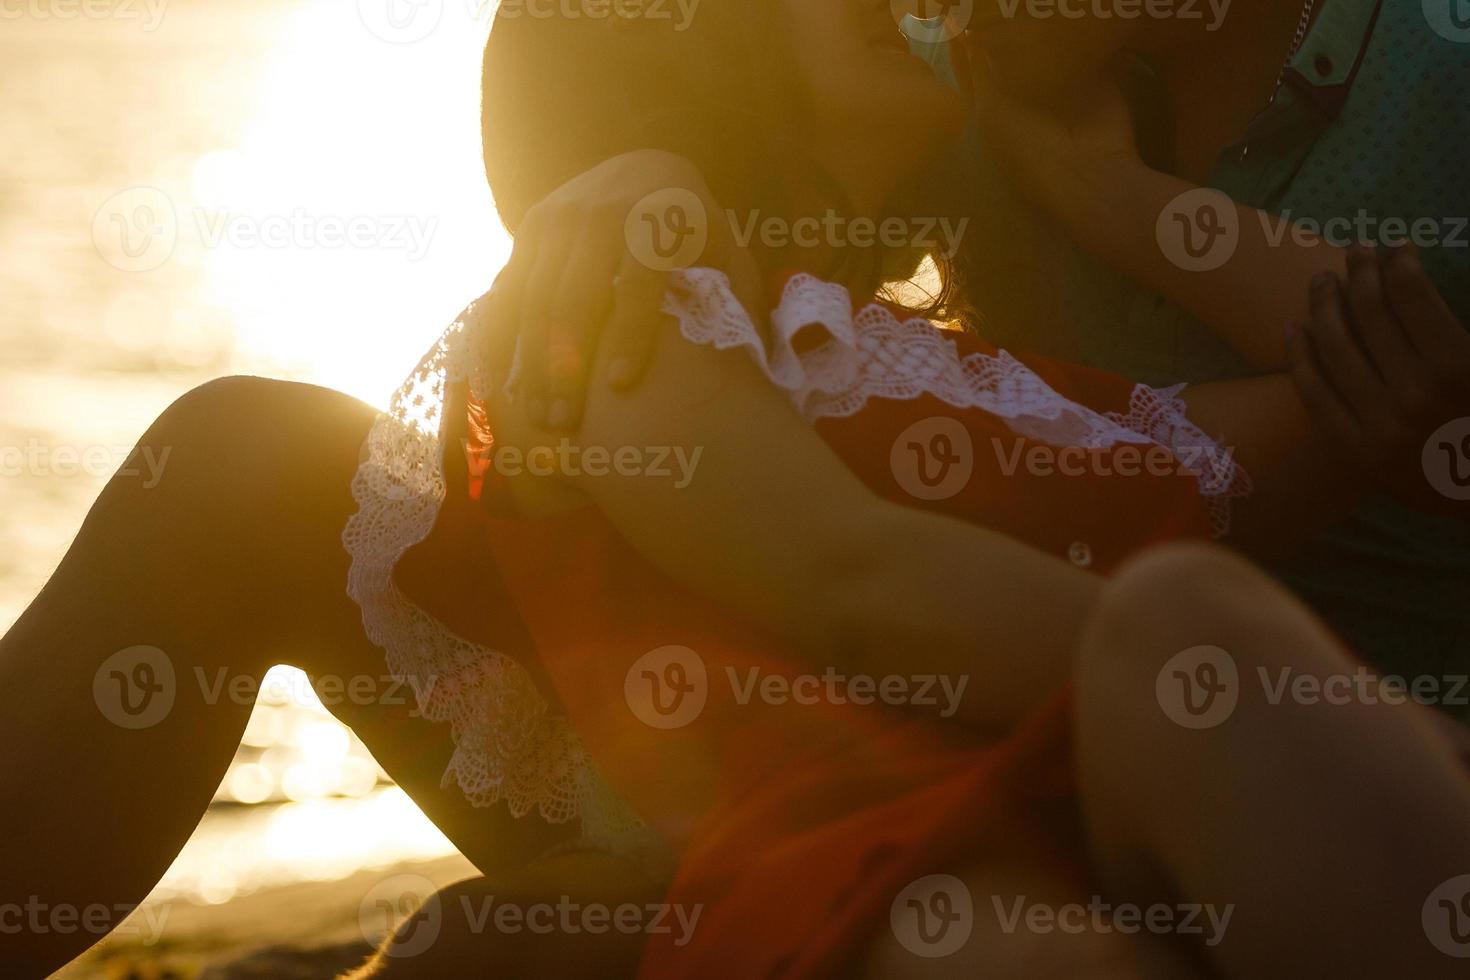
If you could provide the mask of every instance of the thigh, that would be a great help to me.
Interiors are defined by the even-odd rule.
[[[1152,899],[1178,897],[1231,915],[1219,942],[1197,950],[1225,975],[1250,977],[1273,973],[1354,977],[1451,975],[1457,967],[1427,936],[1426,902],[1470,867],[1464,828],[1470,820],[1470,788],[1461,763],[1426,709],[1412,704],[1388,704],[1352,679],[1367,676],[1314,616],[1256,568],[1220,550],[1191,547],[1160,550],[1121,570],[1105,591],[1079,657],[1076,686],[1079,775],[1095,867],[1113,892]]]

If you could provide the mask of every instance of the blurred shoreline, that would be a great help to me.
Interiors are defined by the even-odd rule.
[[[180,395],[215,376],[243,373],[325,385],[381,406],[466,301],[483,291],[509,251],[481,173],[478,112],[479,59],[488,18],[479,3],[444,2],[430,30],[408,38],[385,33],[384,0],[263,0],[242,6],[195,0],[81,4],[33,0],[0,15],[0,141],[0,420],[0,630],[9,629],[61,560],[94,500],[151,422]],[[163,940],[150,946],[115,935],[61,976],[157,976],[163,963],[188,977],[259,946],[363,944],[357,909],[372,883],[406,868],[442,884],[474,870],[384,775],[354,736],[302,691],[299,672],[277,669],[287,695],[263,696],[210,812],[138,914],[169,909]],[[326,232],[338,226],[365,227],[376,234],[337,245]],[[416,231],[409,248],[390,234],[403,226]]]
[[[457,854],[436,859],[398,863],[362,871],[338,880],[298,882],[236,898],[223,906],[204,906],[148,900],[114,934],[54,976],[59,980],[162,980],[165,976],[185,980],[324,980],[362,964],[380,937],[372,934],[375,921],[364,904],[376,887],[396,876],[408,876],[440,888],[478,873],[468,861]]]

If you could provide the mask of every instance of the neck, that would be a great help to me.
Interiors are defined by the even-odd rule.
[[[1173,103],[1178,135],[1177,153],[1181,175],[1201,182],[1221,149],[1236,140],[1269,100],[1299,25],[1304,3],[1273,0],[1236,0],[1215,31],[1205,31],[1198,21],[1164,20],[1155,22],[1151,31],[1140,39],[1140,48],[1155,66]],[[1318,11],[1329,0],[1317,0]]]

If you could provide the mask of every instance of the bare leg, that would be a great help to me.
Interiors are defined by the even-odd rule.
[[[9,914],[0,924],[0,959],[11,976],[43,976],[94,943],[152,888],[198,823],[240,740],[258,679],[274,663],[293,663],[315,674],[382,676],[383,655],[363,638],[358,610],[345,593],[347,561],[339,533],[354,508],[349,487],[374,410],[344,395],[307,386],[236,377],[212,383],[186,395],[162,416],[139,443],[166,466],[156,488],[122,475],[108,484],[50,583],[0,643],[0,907],[23,910],[24,922]],[[452,748],[447,729],[378,705],[345,706],[339,713],[437,824],[480,867],[507,865],[560,839],[537,820],[512,820],[503,807],[476,811],[454,790],[440,791],[439,776]],[[158,651],[109,659],[136,646]]]
[[[1421,908],[1439,883],[1470,871],[1470,784],[1425,708],[1377,703],[1303,704],[1287,694],[1272,705],[1260,670],[1276,685],[1283,669],[1322,680],[1357,668],[1319,622],[1258,570],[1223,551],[1191,547],[1165,549],[1143,557],[1111,581],[1084,641],[1077,678],[1077,739],[1083,798],[1096,868],[1115,897],[1144,904],[1172,900],[1235,908],[1222,942],[1193,948],[1224,976],[1426,977],[1460,975],[1464,966],[1432,947],[1421,924]],[[1203,644],[1228,651],[1238,672],[1239,703],[1218,726],[1191,730],[1176,723],[1162,709],[1156,679],[1174,655]]]

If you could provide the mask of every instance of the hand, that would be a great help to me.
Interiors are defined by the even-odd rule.
[[[1373,250],[1358,246],[1349,251],[1347,285],[1330,272],[1319,275],[1312,285],[1311,324],[1293,329],[1288,341],[1293,377],[1313,422],[1340,456],[1369,481],[1411,505],[1442,513],[1452,513],[1453,504],[1426,481],[1421,457],[1428,437],[1449,421],[1470,416],[1470,335],[1444,302],[1423,268],[1413,246],[1396,247],[1381,263]]]
[[[600,345],[606,347],[607,381],[617,390],[635,386],[649,362],[670,274],[650,267],[631,253],[626,232],[630,211],[650,193],[675,188],[691,192],[703,201],[710,240],[697,264],[722,268],[730,275],[738,296],[747,300],[760,280],[748,255],[736,248],[700,173],[688,160],[665,151],[643,150],[618,156],[568,181],[529,211],[516,237],[513,254],[489,296],[489,312],[498,325],[494,367],[503,381],[518,341],[520,354],[517,397],[536,425],[565,430],[578,426]]]

